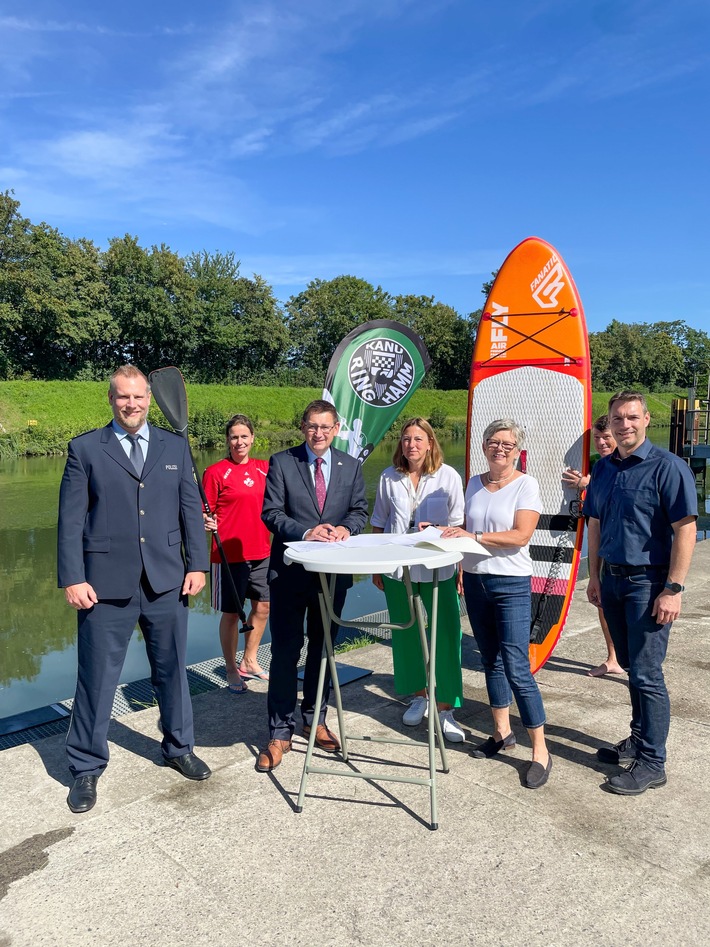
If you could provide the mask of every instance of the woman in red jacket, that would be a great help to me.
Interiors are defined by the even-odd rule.
[[[212,606],[222,612],[219,629],[229,690],[238,694],[246,692],[245,680],[253,679],[268,680],[268,675],[259,665],[257,652],[269,614],[269,590],[267,579],[270,544],[270,534],[261,519],[268,460],[251,459],[249,455],[254,441],[254,427],[249,418],[237,413],[225,425],[227,457],[207,468],[203,476],[203,484],[208,502],[215,519],[205,518],[206,530],[218,529],[237,591],[242,602],[250,598],[251,610],[247,620],[253,629],[244,633],[245,645],[243,657],[238,666],[236,659],[239,632],[237,607],[232,590],[214,540],[212,544],[211,561]]]

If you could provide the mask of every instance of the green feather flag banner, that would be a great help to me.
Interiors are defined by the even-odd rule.
[[[431,366],[431,359],[421,338],[403,324],[390,320],[374,320],[358,326],[343,339],[332,356],[326,376],[323,398],[337,407],[341,428],[332,445],[355,457],[363,463],[403,410]]]

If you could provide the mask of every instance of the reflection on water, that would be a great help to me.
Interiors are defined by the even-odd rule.
[[[58,489],[65,458],[25,458],[0,463],[0,686],[0,718],[68,698],[74,693],[76,666],[75,641],[75,613],[64,602],[63,593],[56,588],[56,514]],[[189,616],[188,663],[196,663],[219,655],[218,617],[210,608],[208,588],[196,600]],[[344,617],[351,618],[384,608],[384,597],[366,576],[362,578],[348,595]],[[390,463],[393,444],[379,445],[363,467],[371,509],[380,472]],[[149,676],[149,668],[142,642],[133,634],[121,680],[125,682]],[[462,441],[443,444],[447,462],[463,473],[464,445]],[[198,452],[195,459],[200,470],[219,459],[223,452]],[[655,442],[667,447],[667,431],[653,431]]]
[[[64,458],[24,458],[0,464],[0,680],[0,718],[55,702],[73,696],[76,671],[76,614],[65,604],[62,591],[56,588],[57,501],[59,484],[64,467]],[[220,653],[218,633],[218,615],[211,611],[208,586],[193,602],[189,619],[188,663],[193,664],[216,656]],[[384,596],[372,584],[369,578],[360,580],[348,596],[345,617],[352,618],[384,607]],[[137,631],[132,638],[121,678],[122,683],[148,677],[150,672],[143,644]],[[364,469],[371,503],[379,474],[389,461],[392,448],[388,445],[374,452]],[[195,460],[200,470],[224,456],[221,451],[197,452]]]

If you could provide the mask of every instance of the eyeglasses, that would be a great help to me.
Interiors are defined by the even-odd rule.
[[[325,425],[305,424],[305,430],[309,433],[314,434],[320,432],[327,435],[334,429],[336,425]]]
[[[507,454],[512,451],[517,449],[517,445],[515,444],[506,443],[501,441],[492,441],[490,440],[486,442],[489,449],[494,449],[496,450],[501,449]]]

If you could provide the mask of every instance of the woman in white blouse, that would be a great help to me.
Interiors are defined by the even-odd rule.
[[[443,454],[431,424],[417,416],[404,423],[392,464],[382,473],[371,521],[375,533],[404,533],[426,524],[445,526],[462,524],[464,519],[462,479],[453,468],[443,463]],[[437,704],[444,737],[451,742],[463,742],[465,734],[453,717],[453,708],[462,705],[461,631],[456,569],[452,566],[440,570],[438,604],[436,668]],[[392,638],[395,689],[398,693],[416,695],[403,716],[403,724],[417,726],[428,713],[425,669],[420,640],[415,628],[404,630],[393,629]],[[408,597],[399,571],[391,576],[373,575],[373,583],[385,592],[391,620],[397,624],[409,621]],[[433,583],[430,571],[421,566],[411,567],[412,584],[419,592],[427,613],[431,613]]]
[[[475,758],[489,758],[501,751],[515,746],[516,738],[511,728],[509,709],[514,694],[523,725],[527,728],[532,745],[532,762],[526,774],[525,785],[535,790],[547,782],[552,764],[544,733],[545,713],[539,689],[530,669],[529,650],[532,563],[528,545],[538,522],[542,507],[537,480],[516,469],[524,437],[524,431],[511,419],[501,419],[490,423],[484,432],[482,445],[488,468],[487,473],[470,477],[465,494],[466,529],[447,529],[441,536],[471,536],[491,552],[490,558],[467,554],[462,561],[464,594],[473,632],[481,654],[493,720],[494,734],[471,752]]]

